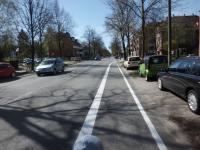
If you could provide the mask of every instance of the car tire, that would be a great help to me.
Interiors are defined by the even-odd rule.
[[[12,78],[16,77],[16,73],[14,72],[11,73],[11,78]]]
[[[200,103],[198,95],[194,90],[190,90],[187,94],[187,100],[188,106],[191,111],[196,114],[200,114]]]
[[[54,75],[58,74],[57,73],[56,69],[54,69],[53,72]]]
[[[37,76],[40,77],[42,75],[39,73],[37,73]]]
[[[150,81],[150,76],[149,78],[148,74],[145,75],[145,80],[148,81]]]
[[[63,74],[65,69],[65,68],[63,67],[61,71]]]
[[[158,80],[158,88],[162,91],[166,90],[165,89],[163,85],[163,83],[161,79],[159,77]]]

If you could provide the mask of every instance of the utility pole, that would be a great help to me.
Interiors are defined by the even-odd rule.
[[[200,10],[199,12],[199,18],[198,22],[199,34],[199,53],[198,53],[200,57]]]
[[[171,63],[171,38],[172,37],[171,30],[171,0],[168,0],[168,67]]]
[[[146,41],[145,37],[146,39],[145,35],[146,37],[145,32],[145,17],[144,4],[144,0],[141,0],[142,4],[142,13],[141,11],[142,15],[141,18],[142,16],[142,58],[144,58],[145,52],[145,45]]]

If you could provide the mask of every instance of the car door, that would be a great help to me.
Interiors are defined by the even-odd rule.
[[[172,76],[174,76],[174,75],[177,71],[177,69],[181,62],[182,61],[178,60],[174,62],[173,62],[165,73],[162,77],[163,83],[166,88],[170,90],[174,90],[175,89]]]
[[[194,62],[194,61],[187,59],[185,60],[181,60],[179,65],[177,67],[176,71],[171,73],[171,77],[170,82],[171,80],[171,85],[173,92],[174,92],[183,97],[185,96],[185,88],[186,90],[188,83],[187,85],[188,78],[190,78],[191,67]]]

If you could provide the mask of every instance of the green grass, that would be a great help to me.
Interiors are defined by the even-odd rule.
[[[139,73],[138,70],[135,70],[133,71],[129,74],[133,77],[139,77]]]

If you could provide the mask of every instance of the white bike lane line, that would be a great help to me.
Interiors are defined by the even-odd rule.
[[[106,83],[110,68],[110,66],[115,62],[111,63],[110,63],[107,68],[104,75],[102,80],[95,97],[88,113],[82,127],[76,140],[74,144],[80,140],[83,136],[87,135],[91,135],[93,130],[93,128],[95,124],[95,122],[99,108],[101,102],[102,96],[103,95]]]
[[[136,104],[142,116],[150,131],[150,132],[156,143],[158,148],[160,149],[158,150],[167,150],[167,147],[158,133],[155,127],[148,116],[141,103],[140,102],[140,101],[133,90],[129,83],[124,74],[118,65],[119,70],[122,75],[127,86]]]

